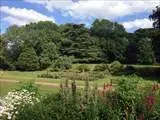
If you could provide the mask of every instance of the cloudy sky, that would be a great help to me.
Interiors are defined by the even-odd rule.
[[[7,27],[14,24],[21,26],[28,24],[32,22],[44,21],[48,20],[58,24],[62,24],[70,22],[75,23],[83,23],[87,26],[85,27],[90,27],[92,23],[96,18],[100,18],[100,19],[104,18],[107,19],[123,24],[127,31],[132,32],[137,29],[140,28],[148,28],[152,27],[152,22],[148,18],[149,15],[155,7],[155,6],[160,5],[160,1],[158,0],[1,0],[0,3],[0,28],[2,33],[4,33]]]

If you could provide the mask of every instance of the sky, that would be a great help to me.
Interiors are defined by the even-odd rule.
[[[1,33],[4,33],[9,26],[13,25],[22,26],[28,24],[32,22],[47,21],[51,21],[59,25],[61,24],[70,23],[74,23],[79,24],[83,23],[86,27],[90,27],[96,18],[101,19],[108,19],[114,22],[117,22],[123,25],[128,32],[133,32],[137,29],[142,28],[151,28],[152,26],[153,21],[149,20],[148,18],[149,14],[151,14],[153,9],[155,9],[155,6],[160,5],[160,0],[1,0],[0,3],[0,25]]]

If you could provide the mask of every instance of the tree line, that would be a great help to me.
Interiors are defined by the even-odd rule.
[[[157,22],[160,16],[159,11],[159,7],[157,7],[157,11],[153,11],[153,14],[149,17],[154,20],[155,20],[154,25],[155,28],[145,29],[139,29],[132,33],[128,33],[122,25],[115,22],[112,22],[106,19],[96,19],[92,24],[90,28],[86,28],[84,24],[77,24],[69,23],[61,25],[58,25],[49,21],[40,22],[36,23],[31,23],[21,27],[14,25],[9,27],[5,33],[0,36],[0,68],[3,69],[31,70],[36,70],[48,68],[50,66],[58,59],[62,56],[72,57],[74,63],[109,63],[116,60],[126,64],[149,64],[160,63],[160,37],[159,22]]]

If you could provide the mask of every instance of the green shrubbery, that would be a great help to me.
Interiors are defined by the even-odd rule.
[[[90,71],[90,69],[88,65],[86,64],[82,64],[78,66],[77,67],[76,69],[80,72],[86,72]]]
[[[57,79],[61,78],[61,74],[59,73],[51,73],[47,71],[46,73],[43,73],[37,76],[37,77],[44,78],[50,78]]]
[[[95,71],[108,71],[108,65],[106,64],[97,64],[99,65],[95,65],[94,70]]]
[[[33,120],[45,120],[43,119],[50,120],[54,119],[57,120],[97,120],[95,119],[104,120],[115,120],[119,119],[120,120],[124,119],[129,120],[135,120],[139,119],[146,120],[160,120],[160,107],[159,103],[160,99],[160,88],[158,84],[154,84],[149,90],[145,90],[140,88],[141,78],[134,76],[128,76],[128,78],[123,77],[119,79],[117,85],[114,90],[110,89],[109,92],[105,86],[102,90],[98,90],[97,86],[91,89],[88,81],[85,81],[85,88],[79,91],[76,86],[75,82],[72,82],[70,90],[69,86],[67,81],[65,85],[61,85],[60,92],[56,95],[50,95],[41,98],[40,102],[35,104],[32,106],[26,104],[25,108],[20,110],[17,119],[24,120],[32,119]]]
[[[108,65],[108,68],[111,74],[117,74],[123,70],[123,66],[119,61],[116,61],[112,62],[112,63]]]
[[[86,72],[78,73],[74,72],[72,73],[68,73],[65,77],[70,80],[81,80],[86,81],[84,80],[92,81],[104,78],[105,77],[105,73],[101,72],[96,73],[98,72]]]
[[[55,61],[56,62],[52,64],[54,65],[52,65],[50,70],[53,71],[67,70],[72,68],[72,65],[73,57],[69,57],[65,56],[64,57],[60,57]]]

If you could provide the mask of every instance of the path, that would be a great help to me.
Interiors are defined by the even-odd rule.
[[[52,86],[57,88],[60,87],[60,84],[56,83],[46,82],[35,82],[35,84],[40,85]],[[14,83],[18,83],[21,81],[15,80],[11,79],[13,80],[9,79],[1,79],[0,77],[0,82],[5,82]],[[103,90],[103,87],[98,87],[98,90]],[[77,88],[84,88],[84,86],[77,86]],[[110,88],[112,87],[108,87],[108,90],[112,89]],[[69,87],[71,87],[70,85]],[[92,86],[91,88],[93,88]]]

